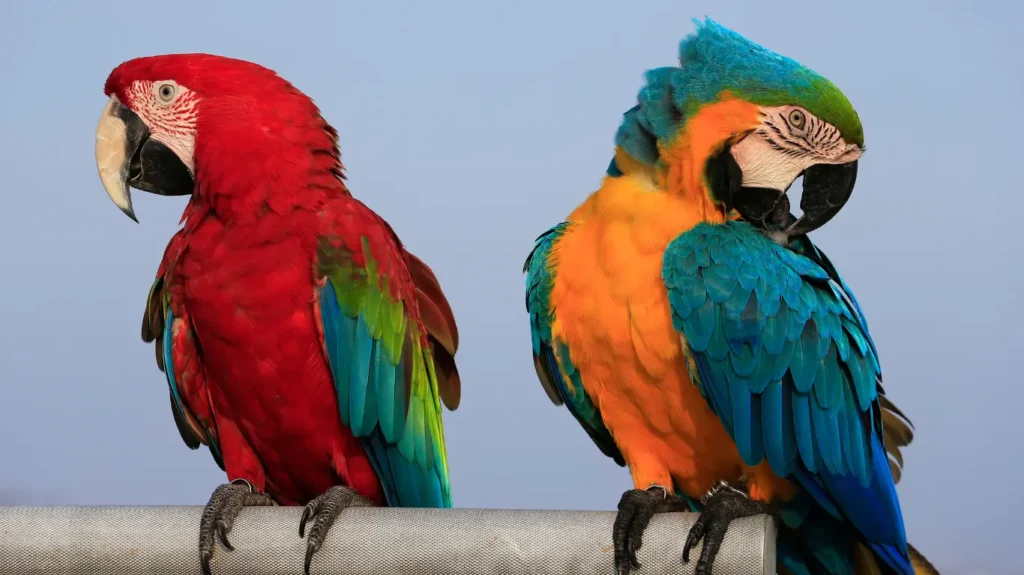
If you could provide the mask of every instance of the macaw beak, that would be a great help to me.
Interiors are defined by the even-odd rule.
[[[747,221],[766,232],[779,242],[785,244],[790,237],[809,233],[823,226],[837,214],[851,197],[856,180],[858,160],[840,164],[817,164],[803,171],[803,190],[800,206],[803,213],[799,219],[789,214],[790,204],[787,194],[788,188],[780,190],[769,188],[742,186],[743,174],[730,149],[726,149],[708,163],[706,176],[717,198],[725,202],[727,208],[734,208]]]
[[[137,114],[112,97],[105,106],[97,128],[95,149],[97,166],[102,184],[109,197],[128,217],[138,222],[133,210],[130,187],[165,196],[187,195],[192,193],[194,186],[193,175],[176,154],[161,142],[151,138],[149,129]]]
[[[807,234],[823,226],[835,216],[849,200],[855,186],[859,159],[843,164],[820,164],[810,167],[804,172],[803,189],[800,205],[803,215],[780,232],[787,237]]]

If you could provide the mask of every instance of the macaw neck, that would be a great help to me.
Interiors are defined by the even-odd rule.
[[[655,165],[642,163],[632,159],[622,148],[616,149],[615,164],[622,176],[615,178],[627,182],[631,182],[630,187],[652,193],[675,196],[688,206],[688,211],[700,215],[705,221],[714,222],[723,220],[722,208],[713,201],[707,188],[707,184],[701,172],[689,169],[689,166],[700,165],[701,159],[677,161],[671,164],[660,162]]]
[[[725,216],[722,206],[714,200],[708,186],[706,171],[709,160],[739,138],[757,128],[760,122],[760,111],[756,105],[723,92],[716,101],[699,107],[686,121],[678,136],[671,143],[658,150],[665,167],[658,173],[659,185],[669,193],[687,198],[708,215],[708,221],[724,221]],[[710,218],[711,212],[718,214]]]
[[[197,140],[195,170],[196,187],[193,197],[194,206],[210,212],[227,223],[251,221],[269,213],[283,213],[302,208],[315,210],[328,199],[350,195],[342,179],[342,165],[333,130],[324,124],[304,130],[288,129],[260,129],[239,133],[227,139]],[[230,142],[220,145],[219,141]]]
[[[567,219],[573,222],[590,222],[600,226],[625,227],[621,229],[654,244],[665,246],[680,233],[686,231],[703,222],[722,223],[726,219],[721,210],[700,196],[668,192],[648,177],[639,175],[625,175],[620,177],[608,176],[599,190],[590,195]]]
[[[684,164],[675,169],[669,168],[661,176],[659,185],[667,194],[678,197],[705,221],[712,223],[721,223],[726,219],[723,206],[715,202],[712,198],[702,171],[695,174],[696,170],[689,169],[691,164]]]

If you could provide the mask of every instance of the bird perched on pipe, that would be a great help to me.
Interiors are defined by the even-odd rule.
[[[155,344],[157,364],[166,374],[173,417],[183,440],[191,449],[206,445],[231,482],[216,488],[201,518],[199,547],[202,569],[209,575],[216,537],[230,550],[227,536],[238,513],[245,505],[307,505],[298,531],[301,537],[309,524],[305,570],[339,512],[351,505],[448,507],[452,505],[441,411],[442,402],[451,410],[459,405],[461,386],[454,359],[459,337],[453,313],[431,268],[405,248],[389,224],[351,194],[345,183],[336,133],[310,98],[272,71],[254,63],[206,54],[179,54],[137,58],[117,66],[105,82],[106,102],[96,134],[96,158],[102,185],[115,204],[135,221],[130,188],[171,196],[191,196],[182,216],[183,227],[170,239],[148,297],[142,327],[143,340]]]
[[[772,513],[780,527],[778,555],[781,571],[794,574],[934,573],[934,568],[908,544],[895,486],[902,460],[899,449],[911,441],[911,424],[883,393],[877,353],[860,306],[834,266],[806,235],[833,219],[851,196],[864,146],[863,125],[849,100],[833,83],[799,63],[775,53],[708,19],[681,43],[679,66],[649,70],[635,106],[626,112],[615,140],[615,153],[601,186],[565,219],[538,238],[524,268],[536,373],[553,403],[566,405],[604,454],[630,469],[635,488],[622,495],[613,532],[616,568],[620,574],[636,570],[643,531],[654,513],[689,509],[702,513],[683,546],[683,561],[703,539],[695,573],[708,575],[730,520],[759,513]],[[803,175],[802,216],[791,215],[787,191]]]

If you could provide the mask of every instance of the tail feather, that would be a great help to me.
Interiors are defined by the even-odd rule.
[[[876,557],[868,547],[862,544],[857,544],[854,549],[854,573],[857,575],[886,575],[881,568]]]
[[[913,566],[915,575],[939,575],[937,568],[914,547],[908,543],[909,554],[911,562]]]
[[[879,385],[879,402],[881,409],[881,417],[885,448],[889,457],[890,469],[893,476],[894,483],[898,484],[901,478],[904,462],[901,449],[907,447],[912,441],[914,437],[914,428],[912,423],[909,419],[891,400],[887,398]]]
[[[858,543],[854,551],[854,574],[859,575],[887,575],[891,572],[886,564],[880,563],[877,556],[866,546]],[[940,575],[938,571],[918,550],[908,543],[910,561],[915,575]]]

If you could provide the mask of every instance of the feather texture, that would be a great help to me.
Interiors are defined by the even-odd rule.
[[[206,381],[200,365],[193,332],[187,318],[177,317],[172,309],[171,290],[178,287],[171,272],[184,243],[182,232],[178,232],[168,245],[155,280],[148,295],[142,326],[142,338],[144,342],[154,344],[158,368],[164,373],[169,389],[169,397],[173,419],[182,439],[189,448],[195,450],[201,445],[207,445],[217,465],[223,470],[225,467],[211,411],[208,402],[195,400],[206,395]]]
[[[880,371],[875,350],[857,304],[846,286],[811,259],[778,245],[744,222],[728,222],[718,225],[702,224],[676,238],[665,252],[663,275],[676,328],[683,335],[684,349],[693,359],[693,378],[735,441],[746,464],[757,465],[764,457],[777,475],[795,479],[822,511],[832,518],[817,517],[818,527],[846,520],[864,537],[877,556],[895,573],[911,573],[902,518],[882,437],[882,412],[878,395]]]
[[[914,438],[914,426],[910,419],[886,396],[882,383],[882,375],[878,374],[877,389],[883,434],[883,442],[889,458],[890,469],[895,483],[899,483],[904,462],[901,449],[909,445]],[[864,314],[853,292],[839,273],[837,269],[822,250],[813,244],[806,235],[793,237],[787,248],[809,259],[821,267],[838,287],[838,291],[853,312],[863,333],[868,334],[868,325]],[[877,350],[869,335],[867,341],[877,358]],[[841,348],[841,357],[846,358],[847,350]]]
[[[440,392],[430,344],[421,324],[415,322],[410,307],[430,298],[418,292],[415,301],[403,301],[399,290],[389,290],[389,283],[402,281],[384,273],[368,238],[360,240],[357,253],[343,242],[333,242],[325,238],[320,243],[317,259],[317,274],[323,278],[315,299],[323,329],[323,341],[336,389],[341,420],[363,444],[382,484],[389,505],[409,507],[448,507],[452,505],[441,415]],[[444,322],[444,315],[436,313],[443,323],[434,324],[445,341],[449,347],[441,347],[446,353],[455,347],[453,331]],[[421,283],[436,283],[432,276],[426,277],[423,265],[419,271]]]
[[[554,257],[552,248],[569,224],[563,222],[538,237],[532,250],[525,263],[523,270],[526,274],[526,307],[529,312],[534,363],[540,381],[551,401],[557,405],[565,404],[601,451],[621,466],[626,466],[623,457],[602,420],[598,409],[585,390],[578,371],[572,362],[568,346],[552,337],[551,328],[552,315],[548,305],[554,278],[552,258]]]
[[[415,287],[420,314],[430,340],[431,354],[434,360],[441,400],[449,410],[456,410],[461,400],[461,382],[454,359],[459,343],[459,335],[453,312],[432,270],[419,258],[406,250],[405,257]]]

